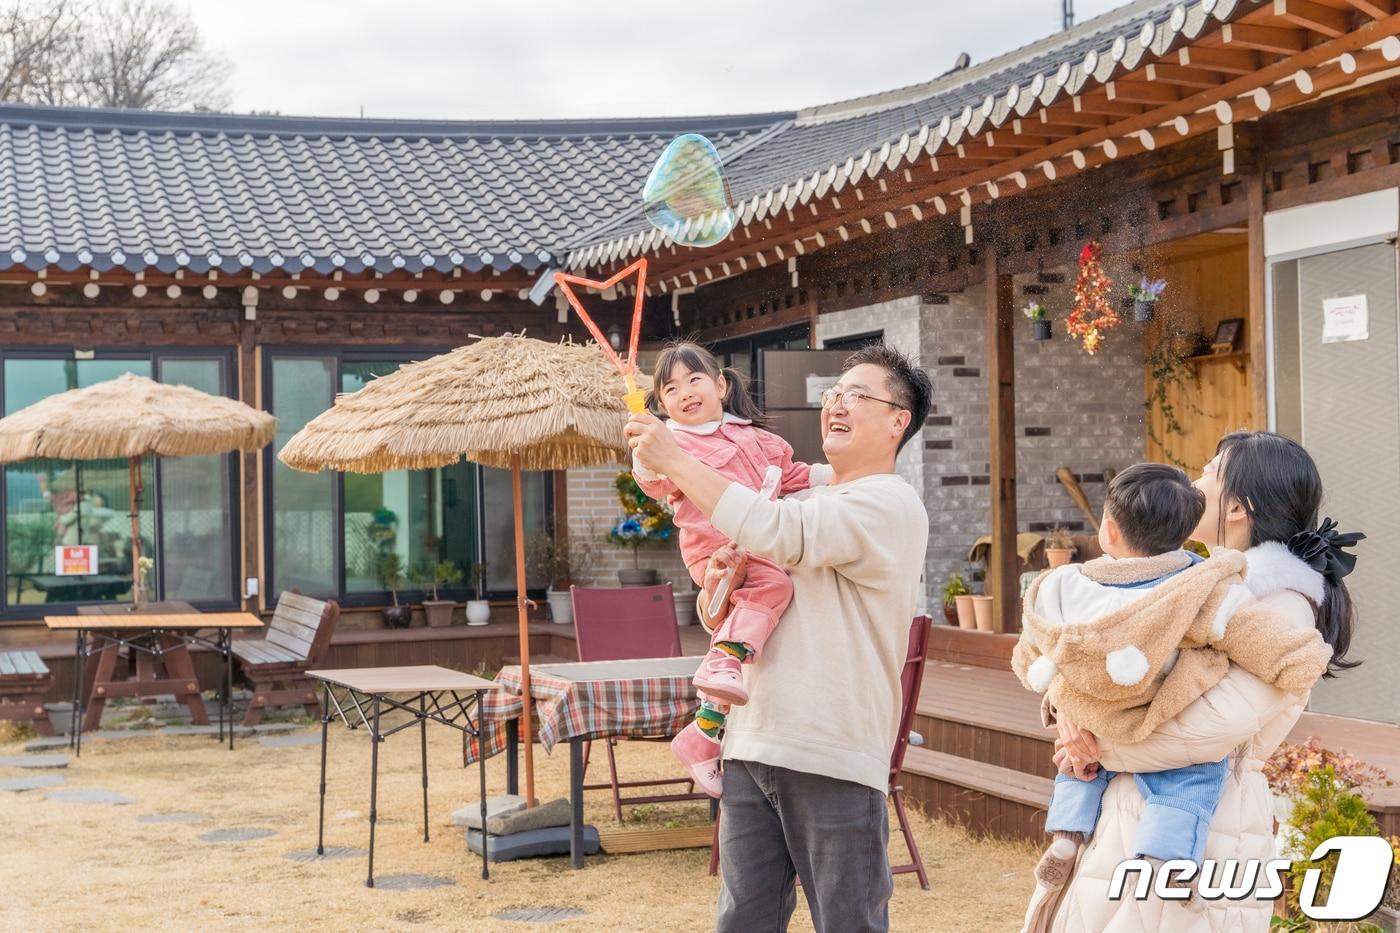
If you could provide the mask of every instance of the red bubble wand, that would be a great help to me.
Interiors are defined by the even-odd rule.
[[[645,391],[637,389],[636,380],[637,367],[636,361],[640,335],[642,310],[644,301],[647,261],[644,256],[604,281],[596,281],[560,271],[555,273],[554,280],[575,312],[623,378],[627,391],[623,398],[630,412],[639,412],[645,409]],[[625,362],[619,357],[594,320],[586,310],[571,285],[601,291],[610,288],[636,271],[637,279],[627,358]]]

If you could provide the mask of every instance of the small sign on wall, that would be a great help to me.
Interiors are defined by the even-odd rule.
[[[1356,341],[1368,339],[1368,309],[1367,296],[1363,294],[1325,299],[1323,303],[1323,322],[1322,343],[1330,343]]]
[[[65,546],[60,545],[55,547],[55,567],[58,575],[91,575],[98,573],[98,562],[97,547],[93,545]]]
[[[828,376],[809,374],[805,380],[805,386],[806,402],[809,406],[820,407],[822,400],[822,394],[826,389],[835,385],[840,379],[840,375]]]

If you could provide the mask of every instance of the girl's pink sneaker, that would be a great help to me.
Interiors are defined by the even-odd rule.
[[[672,752],[688,769],[696,784],[709,796],[717,798],[722,794],[722,783],[719,741],[707,735],[693,722],[673,738],[671,745]]]
[[[748,694],[744,685],[741,662],[732,655],[718,648],[712,648],[707,654],[693,680],[694,685],[710,697],[732,705],[745,705],[748,701]]]

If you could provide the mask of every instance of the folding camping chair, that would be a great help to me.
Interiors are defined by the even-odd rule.
[[[682,656],[671,583],[649,587],[593,588],[570,587],[579,661],[599,661]],[[708,798],[704,794],[695,792],[693,782],[688,778],[635,781],[619,781],[615,752],[618,740],[634,738],[610,736],[605,740],[609,769],[609,782],[582,785],[584,790],[611,789],[617,822],[623,822],[622,805]],[[680,794],[651,795],[623,798],[622,788],[665,786],[687,784],[687,792]],[[592,742],[587,742],[584,753],[584,772],[586,776]],[[641,741],[670,741],[671,736],[637,737]]]

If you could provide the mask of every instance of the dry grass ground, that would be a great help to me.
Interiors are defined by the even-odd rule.
[[[129,806],[98,806],[49,800],[43,790],[0,795],[0,929],[13,930],[370,930],[452,929],[478,931],[544,930],[543,926],[492,919],[494,913],[511,908],[553,906],[581,908],[587,915],[549,925],[549,930],[700,931],[711,929],[719,880],[707,876],[708,850],[696,849],[590,859],[585,871],[573,872],[564,857],[493,865],[491,881],[481,881],[479,858],[466,850],[461,831],[450,826],[450,813],[476,797],[477,769],[462,770],[457,735],[441,728],[429,730],[431,843],[422,843],[418,738],[412,730],[390,738],[381,749],[376,874],[417,873],[449,877],[454,886],[407,891],[364,888],[364,859],[292,862],[284,854],[315,847],[319,746],[268,748],[246,738],[233,753],[203,737],[153,737],[88,743],[64,773],[68,787],[104,788],[134,799]],[[923,893],[912,875],[897,877],[890,918],[896,931],[1014,930],[1024,905],[1034,855],[1026,846],[973,839],[961,830],[916,813],[912,816],[934,889]],[[326,845],[364,847],[367,841],[369,744],[362,733],[331,731]],[[619,752],[626,776],[658,775],[675,771],[666,746],[638,743]],[[546,798],[567,787],[567,756],[563,748],[536,758],[538,792]],[[652,826],[704,820],[701,804],[649,808],[637,821]],[[256,841],[218,844],[199,841],[200,833],[230,827],[266,827],[276,834]],[[200,823],[141,823],[139,815],[191,810],[208,818]],[[606,794],[590,794],[586,817],[601,827],[613,825]],[[488,768],[491,792],[504,791],[504,767],[495,759]],[[799,906],[792,930],[811,929],[805,905]],[[18,743],[0,747],[0,755],[23,754]],[[2,769],[0,778],[34,773]],[[896,828],[890,851],[901,857]]]

